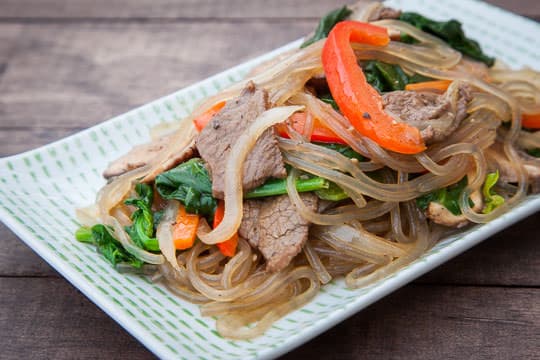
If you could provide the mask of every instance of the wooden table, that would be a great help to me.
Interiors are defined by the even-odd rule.
[[[0,8],[0,156],[10,155],[40,146],[93,125],[295,39],[313,29],[320,15],[339,5],[340,1],[306,0],[262,0],[194,1],[139,0],[135,1],[1,0]],[[459,359],[468,357],[482,359],[527,359],[540,357],[540,247],[538,227],[540,217],[537,213],[384,299],[284,357],[288,359],[309,358]],[[153,357],[145,348],[54,271],[4,226],[0,224],[0,359],[42,358],[70,359],[117,358],[145,359]],[[540,19],[540,1],[495,0],[491,2],[535,19]]]

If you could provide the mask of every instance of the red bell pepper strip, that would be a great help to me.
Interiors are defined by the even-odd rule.
[[[322,63],[331,93],[343,114],[358,132],[376,142],[385,149],[405,154],[416,154],[426,149],[418,129],[405,123],[398,123],[384,111],[382,99],[378,92],[367,82],[365,76],[358,63],[350,42],[363,43],[378,46],[384,46],[388,44],[390,39],[385,28],[365,23],[354,21],[345,21],[337,23],[330,33],[325,43],[322,53]]]
[[[540,113],[536,113],[538,114],[522,114],[522,127],[532,129],[540,129]]]
[[[216,244],[223,255],[230,257],[235,255],[238,242],[238,233],[236,233],[226,241]],[[224,205],[224,201],[219,200],[217,208],[214,215],[213,227],[216,228],[220,224],[223,219],[225,206]]]
[[[198,117],[193,120],[194,124],[196,128],[199,132],[209,123],[213,116],[217,113],[225,106],[226,102],[222,101],[217,103]]]
[[[331,130],[322,124],[317,118],[313,118],[313,130],[311,136],[310,141],[330,143],[335,143],[346,144],[344,140],[343,140]],[[279,134],[282,137],[289,138],[286,129],[287,124],[293,128],[297,133],[303,134],[307,117],[307,113],[303,112],[297,112],[292,115],[285,123],[279,124],[276,127]]]

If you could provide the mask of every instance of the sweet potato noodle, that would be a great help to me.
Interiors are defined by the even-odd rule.
[[[317,293],[321,285],[343,276],[348,287],[357,288],[372,284],[415,260],[448,231],[443,227],[430,223],[414,202],[418,197],[456,183],[466,175],[468,180],[459,200],[459,207],[465,218],[474,223],[485,223],[503,214],[527,194],[528,180],[524,167],[525,161],[518,155],[517,146],[540,148],[539,134],[521,131],[521,113],[540,113],[540,81],[537,73],[529,69],[518,71],[498,68],[489,72],[489,81],[468,71],[461,54],[437,38],[399,20],[383,20],[375,23],[392,31],[407,34],[417,40],[414,44],[392,41],[385,47],[352,44],[358,60],[377,60],[401,66],[406,73],[453,81],[444,95],[452,109],[456,110],[460,84],[469,84],[473,90],[473,99],[467,105],[467,115],[456,130],[443,140],[429,145],[426,151],[413,156],[389,152],[358,132],[342,114],[315,96],[305,85],[311,78],[324,76],[321,55],[324,39],[305,48],[296,50],[277,62],[261,67],[249,78],[203,101],[191,115],[166,129],[175,133],[166,150],[145,166],[128,172],[112,180],[99,192],[95,206],[78,211],[84,224],[102,223],[111,227],[115,237],[129,253],[149,264],[158,265],[158,271],[152,279],[162,282],[171,292],[191,302],[201,304],[201,315],[217,317],[217,330],[225,337],[244,339],[259,336],[277,319],[311,300]],[[165,169],[168,157],[187,148],[198,135],[191,122],[217,103],[237,97],[249,80],[266,90],[272,107],[263,113],[238,137],[225,166],[224,219],[214,230],[202,219],[197,230],[198,239],[191,248],[177,252],[173,241],[173,226],[179,210],[179,201],[168,200],[156,234],[161,254],[143,250],[134,243],[124,229],[131,224],[129,209],[122,202],[133,194],[135,183],[151,180]],[[312,223],[308,240],[301,252],[284,270],[272,273],[265,270],[265,259],[244,239],[240,237],[236,254],[228,259],[213,245],[228,239],[238,231],[243,215],[243,164],[257,140],[265,130],[287,119],[299,110],[307,113],[304,133],[299,133],[288,127],[289,139],[279,138],[278,144],[286,164],[291,166],[287,180],[287,190],[290,201],[300,216]],[[497,142],[503,150],[498,156],[505,158],[515,174],[516,182],[501,185],[507,195],[504,204],[485,214],[471,208],[469,198],[472,193],[480,191],[487,174],[493,168],[484,152]],[[339,186],[351,200],[336,206],[320,206],[316,212],[305,204],[295,185],[297,180],[307,174],[324,178]],[[366,161],[354,161],[335,150],[310,141],[315,119],[331,130],[355,151],[365,157]],[[366,21],[377,8],[375,4],[357,16]],[[400,122],[399,115],[391,114]]]

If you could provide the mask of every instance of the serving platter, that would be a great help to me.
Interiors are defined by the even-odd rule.
[[[540,196],[529,197],[510,212],[488,224],[474,227],[441,242],[422,257],[402,270],[367,288],[349,291],[340,279],[324,286],[320,294],[310,303],[280,320],[263,336],[250,341],[232,341],[218,336],[213,319],[201,317],[197,306],[176,298],[163,287],[152,283],[146,277],[118,274],[89,247],[74,241],[73,234],[78,225],[74,217],[74,208],[93,202],[96,193],[104,182],[100,174],[110,160],[127,151],[134,145],[149,140],[148,130],[156,124],[177,120],[187,115],[198,101],[243,78],[251,67],[279,53],[298,46],[300,40],[262,56],[70,137],[32,151],[0,160],[0,217],[14,232],[74,285],[152,351],[161,358],[200,358],[217,359],[240,358],[273,358],[301,344],[391,292],[492,235],[540,209]],[[456,18],[464,23],[467,33],[481,43],[486,51],[514,67],[529,66],[540,70],[540,26],[533,22],[480,2],[472,1],[408,1],[388,1],[395,8],[418,11],[438,19]]]

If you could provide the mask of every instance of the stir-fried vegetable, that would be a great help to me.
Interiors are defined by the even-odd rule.
[[[287,193],[286,179],[270,179],[262,185],[250,191],[244,195],[244,199],[248,199],[264,197],[282,195]],[[298,179],[296,183],[296,189],[300,192],[309,192],[329,188],[329,184],[330,182],[325,179],[318,177],[303,179]]]
[[[193,120],[193,122],[196,128],[199,132],[208,124],[215,114],[216,114],[225,106],[226,102],[222,101],[223,102],[218,102],[205,112]]]
[[[154,218],[151,209],[153,198],[153,190],[148,184],[136,184],[135,190],[139,197],[127,199],[124,204],[134,206],[139,208],[132,213],[131,217],[133,224],[124,228],[136,245],[146,250],[153,251],[159,251],[159,244],[157,239],[153,237],[155,232],[154,225]]]
[[[312,44],[322,39],[327,37],[329,33],[332,29],[337,23],[346,19],[352,12],[352,11],[345,6],[340,8],[332,11],[322,17],[314,34],[311,38],[305,41],[300,47],[303,48]]]
[[[180,205],[178,211],[175,223],[173,224],[172,231],[172,236],[174,245],[176,249],[181,250],[187,249],[193,246],[196,238],[197,229],[200,221],[200,216],[195,214],[191,214],[187,213],[184,206]]]
[[[413,84],[408,84],[405,86],[405,90],[410,91],[419,91],[432,90],[436,90],[441,93],[446,91],[451,83],[453,81],[447,80],[438,80],[434,81],[431,81],[421,82]]]
[[[349,195],[340,187],[334,183],[330,181],[328,188],[315,191],[315,193],[320,199],[332,201],[340,201],[349,198]]]
[[[388,44],[390,40],[386,29],[366,23],[351,21],[344,21],[337,24],[330,33],[323,49],[322,56],[323,67],[331,93],[343,114],[347,117],[353,126],[358,131],[388,150],[406,154],[416,154],[426,149],[418,129],[405,123],[396,123],[394,119],[383,110],[382,98],[376,90],[369,85],[364,74],[358,64],[353,50],[350,45],[350,41],[379,46],[383,46]]]
[[[424,195],[420,197],[416,200],[418,207],[422,210],[426,210],[431,202],[435,202],[440,204],[449,210],[452,214],[457,216],[462,214],[459,204],[459,198],[461,194],[465,188],[467,184],[467,175],[463,178],[457,183],[449,186]],[[475,206],[470,199],[469,198],[469,202],[471,206]]]
[[[498,170],[494,173],[487,174],[482,191],[484,199],[485,204],[482,211],[485,215],[491,212],[496,208],[504,203],[505,199],[500,195],[496,194],[492,188],[494,187],[497,182],[499,178],[499,172]]]
[[[225,241],[216,244],[222,253],[223,255],[231,257],[235,255],[238,242],[238,233],[235,233],[233,236]],[[224,213],[225,209],[224,202],[220,200],[217,207],[214,218],[213,227],[216,228],[222,221],[224,217]]]
[[[407,75],[399,65],[390,64],[375,60],[371,60],[364,63],[362,67],[367,80],[370,85],[379,91],[379,93],[406,89],[410,84],[432,80],[430,78],[417,74],[411,76]]]
[[[350,159],[355,159],[359,161],[365,161],[366,159],[360,154],[353,150],[350,146],[341,144],[342,143],[315,143],[318,145],[335,151]]]
[[[172,169],[157,176],[155,182],[157,190],[164,199],[170,200],[174,199],[179,201],[185,206],[187,213],[197,214],[213,217],[217,205],[217,201],[212,195],[212,184],[208,173],[201,158],[193,158],[188,161],[183,163]]]
[[[81,227],[76,231],[75,236],[78,241],[95,245],[100,253],[114,266],[118,264],[127,264],[136,268],[141,268],[144,263],[126,251],[122,246],[111,234],[112,230],[101,224],[97,224],[92,227]]]
[[[330,93],[328,93],[326,94],[318,95],[318,98],[322,101],[330,105],[335,109],[333,110],[339,111],[339,108],[337,104]]]
[[[540,129],[540,113],[536,114],[528,114],[524,113],[523,115],[522,113],[522,126],[526,128],[533,129]]]
[[[340,143],[345,144],[345,142],[337,135],[318,120],[317,118],[313,118],[313,127],[311,136],[310,140],[313,141],[335,143]],[[305,127],[307,114],[304,112],[296,112],[287,120],[287,124],[298,133],[303,134]],[[276,126],[276,127],[280,136],[288,138],[288,136],[285,124],[280,124]]]
[[[417,13],[411,12],[403,12],[400,16],[400,20],[408,23],[416,27],[441,39],[447,43],[453,48],[474,59],[482,62],[491,67],[494,63],[495,59],[484,54],[478,42],[469,38],[467,38],[462,28],[462,24],[456,20],[442,21],[440,22],[432,20]]]
[[[529,155],[540,158],[540,148],[536,148],[532,149],[528,149],[526,150]]]

